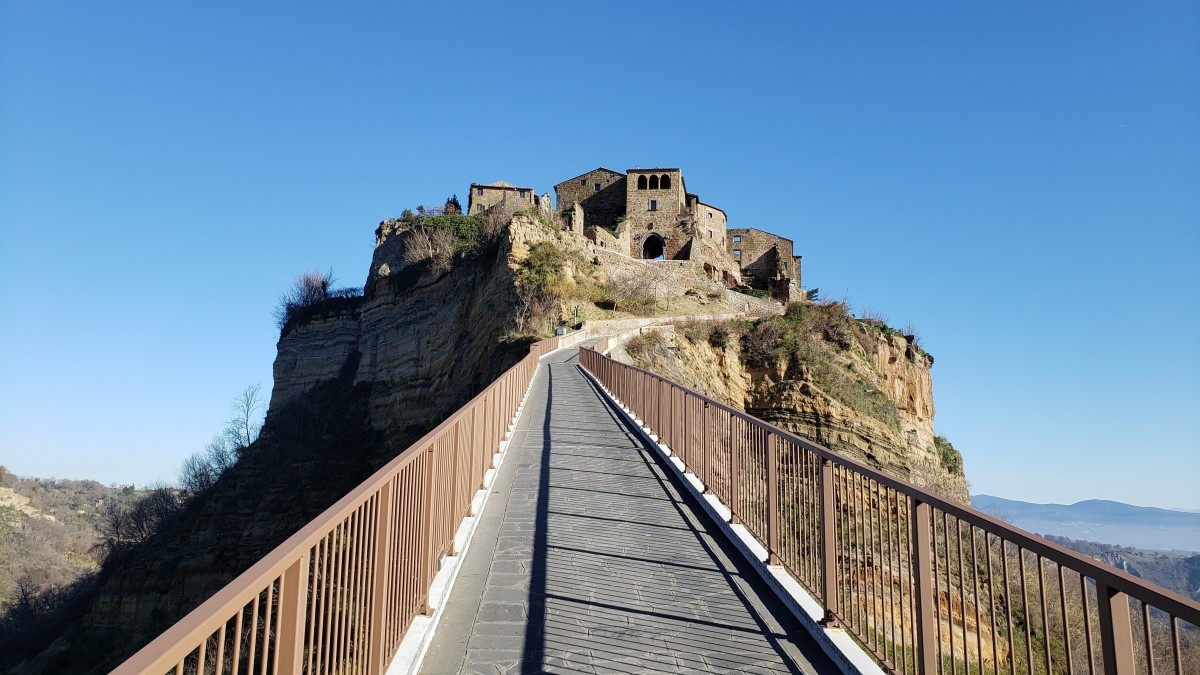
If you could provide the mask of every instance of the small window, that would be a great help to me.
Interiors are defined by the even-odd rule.
[[[482,187],[478,187],[477,190],[477,195],[482,197],[484,193],[484,189]]]
[[[711,240],[712,239],[714,238],[713,231],[709,229],[708,234]]]
[[[657,209],[657,200],[653,199],[652,199],[650,200],[649,201],[649,208],[648,210],[652,211],[656,211]]]
[[[477,207],[477,212],[482,212],[484,208],[485,207],[481,204],[478,204]]]
[[[601,183],[597,182],[594,186],[594,192],[599,192],[601,189]]]
[[[637,189],[642,190],[647,188],[647,177],[644,175],[639,175],[637,183]]]
[[[600,246],[602,247],[606,247],[606,244],[604,240],[601,240],[600,242]]]
[[[736,256],[740,256],[741,254],[741,250],[739,249],[735,249],[732,253]]]
[[[648,188],[652,190],[656,190],[659,189],[659,177],[656,175],[651,175],[649,179]]]
[[[580,185],[582,186],[586,186],[586,178],[580,180]]]
[[[742,239],[740,235],[738,235],[733,237],[733,241],[736,243],[741,242]]]
[[[670,181],[670,177],[667,175],[663,175],[661,179],[660,185],[661,189],[669,189],[671,185]]]
[[[710,218],[710,220],[713,216],[713,214],[710,210],[708,213],[708,218]]]
[[[784,271],[788,271],[788,263],[784,261],[783,266]]]

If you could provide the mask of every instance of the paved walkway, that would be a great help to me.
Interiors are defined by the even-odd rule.
[[[818,647],[700,511],[694,509],[640,438],[621,421],[578,369],[575,350],[550,355],[539,374],[424,663],[423,673],[634,673],[669,672],[821,673],[837,672]]]

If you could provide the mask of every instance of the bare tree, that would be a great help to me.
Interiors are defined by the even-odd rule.
[[[227,424],[226,435],[232,443],[234,453],[239,454],[256,440],[261,430],[262,423],[258,413],[262,409],[261,388],[259,384],[253,384],[246,387],[234,400],[233,406],[234,416]],[[209,444],[210,454],[214,445]]]

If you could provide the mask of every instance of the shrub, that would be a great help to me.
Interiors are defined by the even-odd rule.
[[[698,320],[681,321],[675,324],[677,333],[682,335],[689,341],[694,344],[699,344],[709,340],[712,329],[712,323]]]
[[[796,333],[792,325],[780,318],[774,317],[759,322],[742,336],[742,351],[744,360],[751,365],[769,366],[786,359],[796,350]]]
[[[331,300],[357,298],[362,296],[362,290],[358,288],[350,288],[332,289],[332,285],[335,280],[331,271],[325,273],[315,268],[297,276],[291,289],[281,296],[274,313],[277,324],[282,334],[290,322],[316,314],[308,308],[317,307]]]
[[[664,337],[662,332],[657,330],[652,330],[642,333],[629,339],[625,347],[626,351],[632,356],[636,357],[640,356],[661,346],[664,342]]]
[[[939,464],[949,473],[955,475],[961,475],[963,472],[963,459],[961,454],[951,443],[945,436],[937,435],[934,439],[935,447],[938,451],[939,455]]]
[[[851,347],[853,336],[851,319],[846,304],[835,301],[831,301],[814,305],[804,313],[804,318],[810,330],[820,334],[827,341],[835,344],[842,349],[847,349]]]
[[[731,323],[725,322],[713,324],[710,330],[708,338],[709,344],[716,348],[725,348],[729,345],[731,337],[735,335],[736,331]]]

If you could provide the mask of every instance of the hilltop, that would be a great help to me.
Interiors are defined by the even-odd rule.
[[[762,249],[752,249],[748,234],[710,233],[705,222],[711,207],[683,189],[682,176],[662,170],[657,189],[678,190],[678,207],[665,218],[663,208],[648,209],[642,221],[607,212],[617,226],[593,221],[591,236],[575,227],[589,222],[580,198],[570,209],[583,218],[571,220],[515,186],[490,186],[514,198],[493,204],[465,215],[454,198],[438,209],[421,208],[380,222],[367,280],[362,288],[336,289],[319,273],[302,274],[278,311],[280,331],[269,410],[260,437],[241,451],[236,462],[193,491],[144,536],[109,556],[91,583],[39,626],[0,644],[0,668],[99,672],[109,669],[168,627],[469,399],[528,350],[528,344],[563,325],[617,334],[664,316],[741,322],[748,327],[719,352],[690,363],[694,380],[721,364],[734,377],[740,372],[763,375],[751,389],[775,397],[776,420],[786,423],[788,413],[823,429],[848,421],[846,404],[830,393],[822,410],[796,410],[800,402],[765,384],[778,364],[747,357],[748,371],[737,371],[734,354],[753,354],[762,327],[792,322],[812,304],[799,286],[799,259],[777,239],[759,238]],[[880,466],[912,479],[912,466],[933,464],[953,497],[961,479],[961,458],[954,471],[939,467],[932,434],[931,358],[903,338],[878,329],[872,353],[850,347],[855,362],[836,365],[835,383],[866,403],[868,415],[855,419]],[[610,240],[634,242],[634,222],[641,222],[642,258],[612,248]],[[830,388],[825,366],[813,363],[810,387]],[[914,435],[926,440],[914,462],[901,458],[916,446],[896,439]],[[650,200],[637,183],[626,189],[627,200]],[[766,414],[764,406],[746,405],[751,412]],[[660,252],[656,238],[670,243]]]

